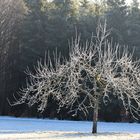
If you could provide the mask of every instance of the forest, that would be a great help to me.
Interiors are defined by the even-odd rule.
[[[139,0],[132,0],[132,4],[128,5],[125,0],[97,0],[93,1],[85,0],[16,0],[0,0],[0,101],[0,115],[7,115],[19,117],[30,117],[67,119],[78,120],[92,120],[92,112],[87,116],[79,112],[77,116],[73,116],[67,113],[67,109],[63,109],[58,114],[57,109],[57,103],[50,98],[49,100],[48,107],[44,112],[38,112],[35,105],[29,108],[25,103],[17,106],[11,106],[9,102],[13,101],[19,97],[17,93],[20,89],[26,85],[26,81],[28,77],[25,70],[30,69],[30,71],[35,72],[33,68],[37,66],[37,62],[40,61],[43,63],[48,54],[48,53],[53,60],[53,53],[57,50],[64,58],[69,59],[69,45],[71,41],[78,33],[81,37],[81,42],[84,44],[91,39],[91,37],[95,36],[99,22],[103,23],[106,21],[108,30],[110,30],[109,40],[111,40],[113,44],[119,43],[123,47],[127,47],[131,53],[134,51],[134,59],[138,59],[140,54],[140,4]],[[99,113],[99,120],[108,121],[126,121],[133,122],[132,116],[122,108],[119,102],[113,97],[113,101],[106,105],[102,104]]]

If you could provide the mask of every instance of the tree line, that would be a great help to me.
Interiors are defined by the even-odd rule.
[[[76,37],[76,32],[81,35],[81,41],[86,44],[87,40],[90,40],[93,35],[94,37],[99,21],[103,23],[105,19],[107,23],[107,28],[111,30],[111,34],[109,38],[114,44],[119,42],[122,46],[124,45],[129,46],[131,52],[135,47],[135,52],[134,54],[135,58],[139,57],[140,49],[139,44],[140,46],[139,34],[140,36],[140,13],[139,4],[138,0],[133,0],[130,6],[126,4],[125,0],[108,0],[96,1],[92,2],[87,0],[51,0],[53,1],[45,0],[7,0],[3,1],[1,0],[0,3],[0,59],[0,100],[1,98],[0,107],[0,115],[28,116],[49,117],[56,117],[62,119],[91,119],[92,115],[87,118],[80,114],[76,117],[72,117],[66,113],[66,108],[60,111],[64,112],[59,114],[55,111],[57,104],[50,99],[49,103],[48,103],[51,108],[48,107],[44,113],[37,112],[36,107],[29,108],[25,105],[22,105],[11,107],[8,103],[7,99],[14,100],[14,96],[19,97],[15,94],[12,93],[16,93],[22,86],[24,87],[26,83],[26,76],[25,72],[28,68],[34,72],[33,68],[37,65],[37,60],[44,61],[45,56],[49,52],[50,57],[53,57],[53,52],[57,50],[57,52],[64,56],[65,58],[69,59],[69,45],[72,39]],[[103,113],[99,112],[99,116],[101,120],[112,121],[118,120],[118,121],[122,119],[122,109],[119,105],[115,98],[113,103],[108,104],[108,108],[107,110],[102,103]]]

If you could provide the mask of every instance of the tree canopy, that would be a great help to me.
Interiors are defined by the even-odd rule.
[[[27,75],[23,72],[29,67],[34,73],[34,66],[37,66],[37,60],[44,61],[45,56],[45,52],[49,52],[50,58],[53,58],[53,53],[56,49],[64,58],[69,59],[69,44],[71,39],[75,37],[77,31],[81,36],[81,42],[86,45],[87,41],[91,40],[91,36],[95,36],[96,29],[98,25],[98,21],[103,22],[106,18],[107,24],[107,29],[111,29],[111,38],[109,38],[112,42],[113,46],[119,42],[121,46],[125,45],[125,46],[129,45],[128,50],[133,51],[135,47],[134,56],[135,61],[139,57],[140,51],[140,39],[139,41],[140,27],[139,25],[140,21],[140,15],[139,0],[133,0],[131,5],[127,5],[125,0],[106,0],[96,1],[92,2],[87,0],[51,0],[53,1],[45,0],[6,0],[4,1],[0,0],[0,9],[1,13],[0,18],[0,61],[1,59],[0,68],[0,96],[1,100],[0,109],[0,115],[11,115],[36,116],[41,115],[34,109],[29,109],[25,106],[15,107],[11,107],[6,100],[8,98],[13,100],[12,95],[18,91],[22,86],[25,86]],[[48,117],[52,115],[53,110],[47,110],[43,115]],[[81,114],[75,119],[92,119],[92,117],[86,118]],[[60,117],[59,113],[52,116],[54,117],[65,118],[65,115]],[[101,118],[105,120],[104,114],[100,114]],[[118,118],[121,118],[120,112],[118,112]],[[114,107],[115,109],[117,103],[114,102]],[[111,118],[113,118],[113,113],[111,113]],[[114,108],[110,111],[114,112]],[[56,108],[57,104],[53,106]]]

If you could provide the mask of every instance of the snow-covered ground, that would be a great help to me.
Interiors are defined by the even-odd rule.
[[[96,135],[91,135],[92,122],[84,121],[61,121],[57,120],[41,119],[34,119],[20,118],[4,117],[0,117],[0,140],[19,140],[24,139],[24,140],[28,139],[33,140],[33,139],[38,140],[36,139],[45,140],[57,140],[55,139],[64,140],[88,140],[92,139],[97,140],[109,140],[107,139],[116,140],[140,140],[140,124],[134,123],[111,123],[99,122],[98,125],[98,132],[100,132]]]

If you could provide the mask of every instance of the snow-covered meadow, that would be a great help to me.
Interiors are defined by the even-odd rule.
[[[140,124],[134,123],[111,123],[99,122],[98,125],[98,134],[93,135],[92,133],[91,135],[92,122],[84,121],[62,121],[58,120],[40,119],[32,119],[22,118],[4,117],[0,117],[0,140],[8,139],[13,140],[28,139],[33,140],[31,139],[52,140],[58,139],[61,140],[67,140],[65,139],[72,140],[88,140],[92,139],[97,140],[109,140],[107,139],[116,140],[140,140]]]

